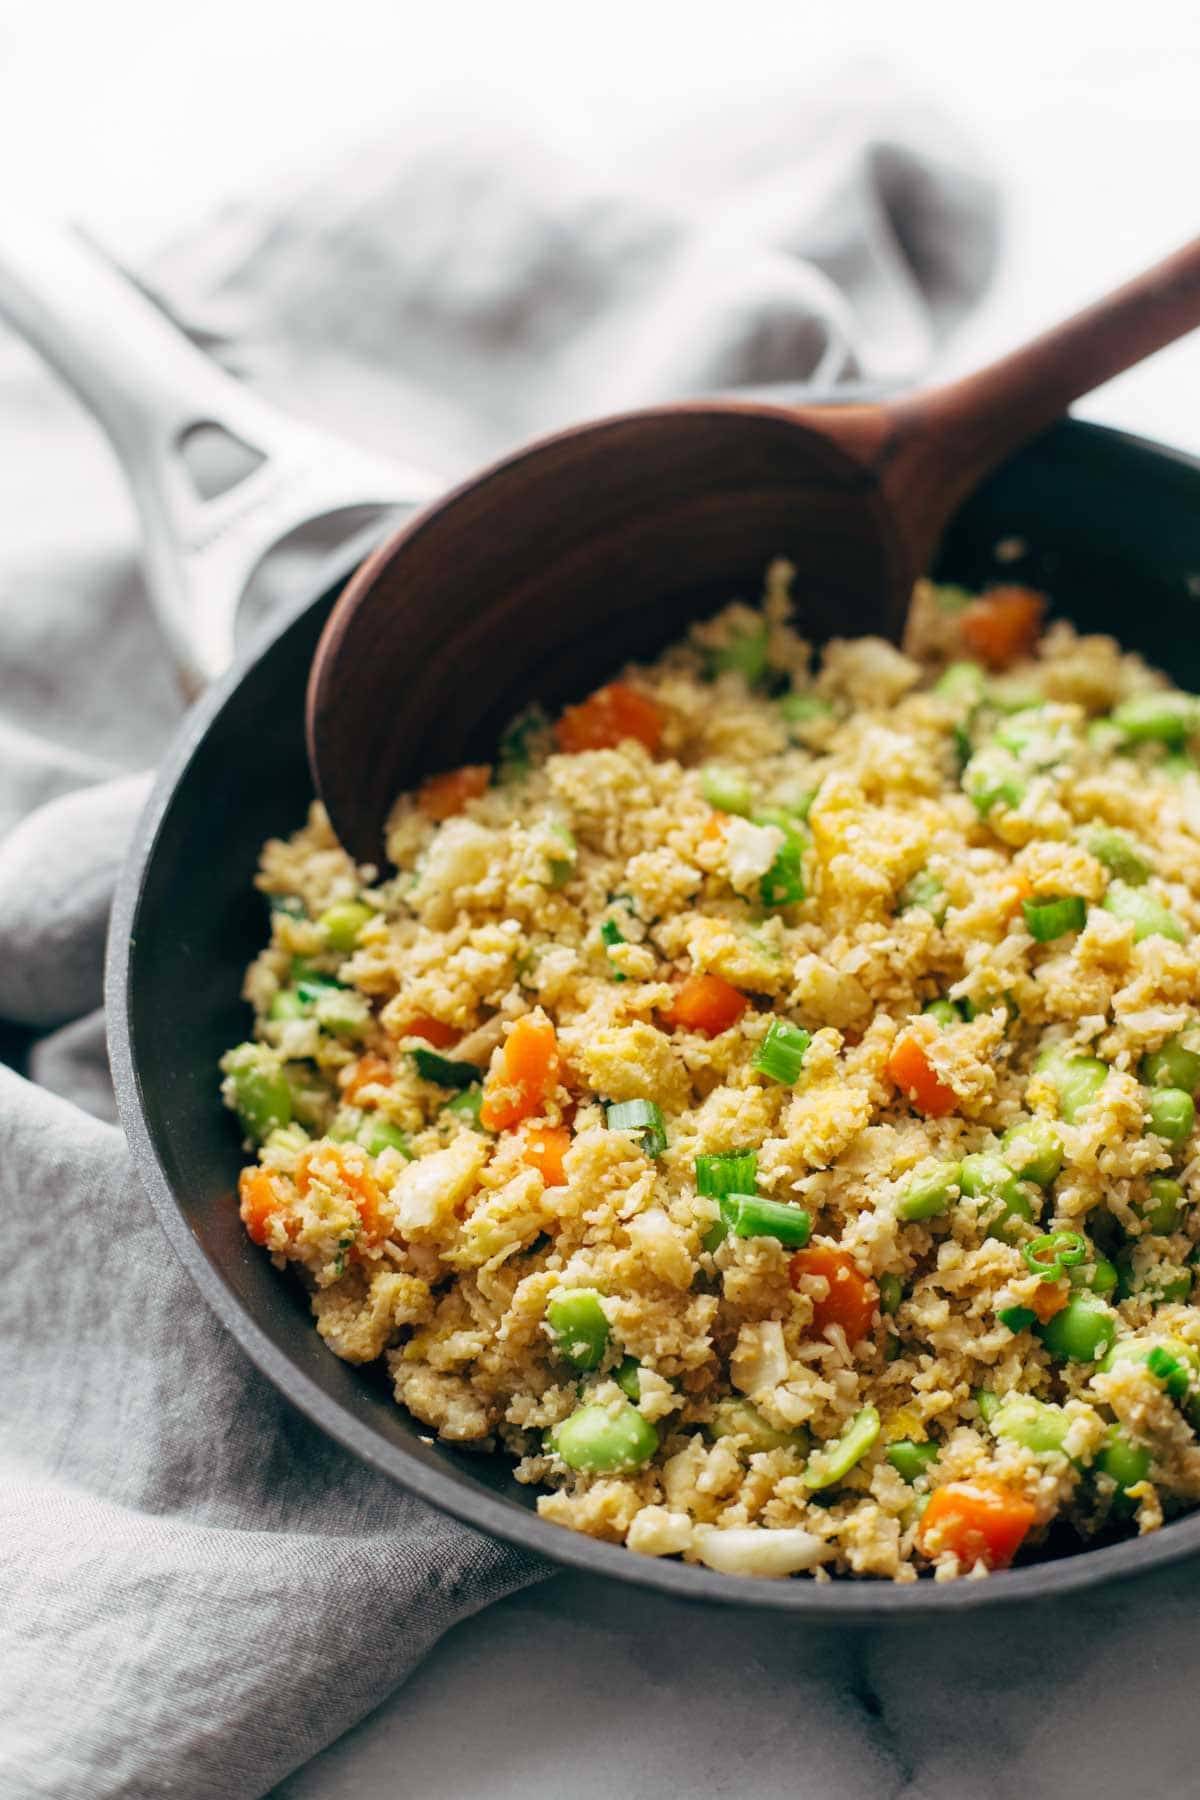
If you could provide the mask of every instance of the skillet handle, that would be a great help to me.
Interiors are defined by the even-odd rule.
[[[232,660],[237,606],[253,571],[272,547],[302,524],[352,508],[420,504],[444,485],[429,474],[377,457],[280,411],[229,375],[194,345],[139,288],[79,232],[10,216],[0,226],[0,312],[68,383],[106,432],[124,468],[141,519],[148,589],[186,688],[194,693]]]

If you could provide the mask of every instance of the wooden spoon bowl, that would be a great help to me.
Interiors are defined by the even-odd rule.
[[[731,402],[666,407],[604,420],[545,439],[491,467],[415,517],[361,566],[331,616],[314,660],[308,695],[308,740],[314,778],[340,839],[358,861],[384,865],[384,823],[394,797],[423,771],[492,756],[497,732],[519,708],[535,698],[551,709],[593,687],[629,657],[655,650],[693,619],[737,596],[756,597],[766,564],[781,554],[796,563],[800,627],[817,642],[835,634],[900,634],[914,579],[929,566],[945,523],[985,474],[1089,389],[1200,323],[1199,239],[1125,288],[995,365],[951,386],[881,406],[797,410]]]

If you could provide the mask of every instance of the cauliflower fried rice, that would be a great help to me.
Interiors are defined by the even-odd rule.
[[[791,623],[790,569],[775,566],[761,608],[736,604],[552,722],[533,710],[505,733],[494,766],[451,771],[397,802],[387,830],[392,877],[354,867],[317,806],[302,831],[264,846],[258,884],[271,903],[271,941],[247,971],[254,1035],[223,1058],[224,1092],[256,1157],[240,1176],[241,1214],[251,1239],[307,1283],[318,1332],[348,1362],[385,1361],[399,1404],[445,1441],[509,1453],[545,1519],[631,1548],[746,1575],[981,1576],[1052,1541],[1151,1530],[1200,1499],[1200,1309],[1193,1301],[1200,1190],[1193,1095],[1200,1087],[1200,781],[1187,744],[1200,730],[1200,705],[1107,639],[1043,623],[1037,595],[919,586],[904,652],[874,638],[829,643],[818,662]]]

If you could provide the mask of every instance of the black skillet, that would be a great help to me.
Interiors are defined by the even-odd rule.
[[[304,736],[305,686],[318,636],[350,570],[321,583],[200,699],[166,757],[121,876],[111,924],[106,980],[110,1052],[118,1102],[136,1167],[167,1235],[206,1300],[264,1374],[330,1435],[411,1491],[479,1528],[563,1564],[688,1598],[769,1608],[848,1623],[957,1612],[1069,1591],[1141,1572],[1200,1550],[1200,1513],[1149,1536],[1043,1560],[978,1583],[757,1582],[634,1554],[538,1520],[534,1493],[514,1482],[506,1456],[469,1453],[434,1441],[393,1402],[383,1378],[335,1359],[314,1331],[305,1294],[247,1241],[238,1218],[233,1191],[241,1159],[237,1129],[217,1099],[216,1064],[223,1050],[245,1034],[249,1015],[239,997],[243,968],[261,946],[268,922],[251,883],[261,842],[300,824],[312,792]],[[1200,460],[1102,427],[1064,420],[1007,462],[958,512],[942,546],[938,575],[971,586],[1002,576],[1048,589],[1056,609],[1084,629],[1112,632],[1191,688],[1200,687],[1200,645],[1193,624],[1200,588]],[[607,637],[594,676],[674,635],[679,617],[672,611],[628,621],[623,635]],[[101,399],[56,341],[42,344],[95,407]],[[574,677],[548,666],[538,675],[548,692]],[[754,592],[761,569],[739,571],[743,591]],[[0,305],[14,307],[0,271]]]

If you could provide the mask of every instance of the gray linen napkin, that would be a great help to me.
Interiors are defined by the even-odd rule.
[[[174,1261],[131,1173],[112,1112],[99,1015],[101,945],[112,882],[153,761],[179,716],[168,664],[138,581],[128,510],[89,428],[19,346],[0,339],[0,831],[0,1023],[33,1032],[29,1081],[0,1068],[0,1793],[8,1800],[258,1796],[379,1701],[450,1625],[543,1570],[420,1505],[319,1437],[273,1392],[225,1337]],[[992,193],[937,122],[850,82],[834,104],[786,102],[691,127],[603,175],[512,134],[414,126],[321,178],[229,210],[149,272],[173,310],[230,365],[295,408],[448,477],[527,434],[593,411],[718,387],[916,373],[988,280],[995,238]]]

